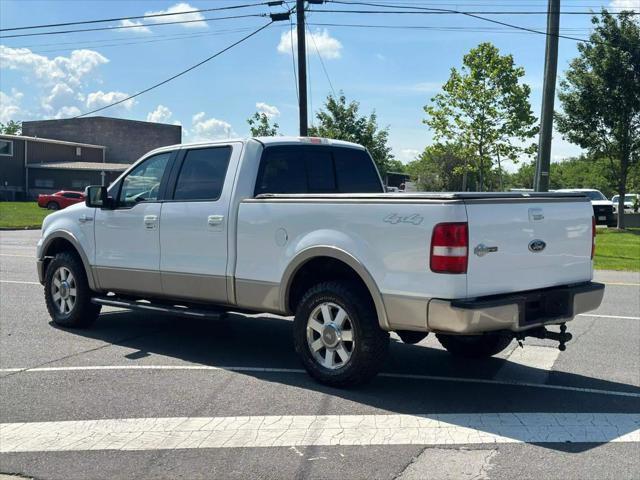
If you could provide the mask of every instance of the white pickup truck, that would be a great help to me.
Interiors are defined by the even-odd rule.
[[[370,155],[359,145],[326,139],[277,137],[170,146],[147,153],[108,188],[88,186],[86,204],[75,205],[46,217],[37,250],[38,270],[50,316],[58,325],[85,328],[96,319],[103,305],[212,318],[229,311],[294,315],[293,334],[294,346],[310,375],[329,385],[351,385],[371,379],[384,364],[391,331],[408,343],[417,343],[432,331],[449,353],[470,357],[490,356],[502,351],[513,340],[533,336],[558,340],[561,350],[570,338],[564,323],[600,305],[605,286],[592,282],[595,230],[592,206],[586,196],[571,194],[485,193],[386,193]],[[561,325],[560,331],[547,331],[547,325]]]

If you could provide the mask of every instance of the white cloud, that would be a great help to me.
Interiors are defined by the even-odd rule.
[[[409,148],[405,148],[400,150],[399,160],[403,163],[407,163],[416,159],[417,156],[421,153],[420,150]]]
[[[65,106],[61,108],[60,108],[56,114],[55,114],[54,118],[58,119],[62,118],[66,118],[75,117],[81,114],[82,113],[80,109],[78,107],[74,106]]]
[[[317,29],[316,32],[307,32],[305,38],[307,46],[307,51],[311,54],[315,54],[319,53],[323,59],[336,59],[341,57],[341,51],[343,47],[340,41],[330,35],[326,29],[322,30]],[[277,51],[282,54],[291,54],[293,49],[297,49],[297,38],[294,32],[287,30],[281,34],[280,41],[277,47]]]
[[[148,27],[144,26],[141,21],[134,21],[126,19],[125,20],[121,20],[120,25],[124,27],[132,27],[126,30],[137,33],[142,33],[144,34],[151,33],[151,31]]]
[[[79,99],[75,92],[67,83],[61,82],[55,84],[48,95],[42,97],[41,102],[42,107],[47,114],[54,114],[57,118],[57,113],[63,108],[76,103]]]
[[[0,67],[12,70],[18,70],[26,72],[29,76],[33,75],[41,82],[47,84],[53,84],[64,81],[73,85],[79,84],[83,78],[98,66],[110,62],[107,58],[95,51],[84,49],[72,51],[68,57],[60,56],[51,59],[45,56],[34,53],[29,48],[13,48],[0,45]]]
[[[188,12],[193,12],[197,9],[185,2],[181,2],[172,6],[165,10],[145,12],[145,15],[153,15],[169,13],[182,13],[182,14],[148,18],[147,20],[157,23],[161,23],[181,21],[188,21],[192,23],[183,23],[182,26],[189,28],[208,28],[207,22],[203,21],[204,17],[201,13],[197,12],[193,13]]]
[[[150,122],[163,123],[167,123],[171,119],[172,115],[171,110],[167,107],[162,105],[158,105],[154,111],[147,114],[147,121]]]
[[[280,116],[280,112],[278,108],[263,102],[256,102],[256,108],[259,113],[263,113],[269,118],[277,117]]]
[[[206,118],[205,112],[199,112],[192,117],[192,125],[188,132],[189,140],[193,142],[229,138],[236,135],[230,124],[224,121],[213,118]]]
[[[100,90],[89,94],[88,93],[86,100],[86,108],[93,109],[99,108],[124,99],[129,96],[127,93],[115,91],[105,92]],[[122,108],[129,110],[134,106],[134,99],[129,99],[118,105]]]
[[[610,6],[613,8],[625,10],[640,11],[640,2],[637,0],[611,0]]]
[[[11,120],[16,120],[21,111],[20,104],[24,94],[13,88],[10,95],[9,95],[0,90],[0,122],[5,123]]]

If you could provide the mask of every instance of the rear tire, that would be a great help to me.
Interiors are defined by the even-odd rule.
[[[512,340],[512,336],[496,334],[472,335],[455,335],[437,334],[436,336],[440,343],[448,352],[457,357],[470,358],[485,358],[490,357],[499,353],[506,349],[510,344]]]
[[[307,372],[320,383],[336,387],[355,386],[369,381],[377,374],[384,364],[389,349],[389,334],[380,328],[375,308],[367,292],[355,284],[343,282],[323,282],[309,289],[305,294],[297,307],[293,330],[295,348]]]
[[[49,210],[56,211],[60,209],[59,203],[52,201],[48,203],[46,207]]]
[[[48,264],[45,276],[44,292],[47,309],[53,321],[58,325],[71,328],[84,328],[90,326],[97,318],[101,309],[101,305],[96,305],[91,302],[92,293],[89,287],[83,264],[77,256],[70,252],[60,252]]]

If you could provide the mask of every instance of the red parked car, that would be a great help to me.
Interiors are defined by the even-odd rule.
[[[83,192],[75,191],[60,191],[53,194],[40,194],[37,201],[39,206],[51,210],[58,210],[63,209],[71,205],[85,201],[85,195]]]

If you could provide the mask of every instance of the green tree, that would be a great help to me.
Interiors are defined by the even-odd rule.
[[[422,191],[459,191],[464,189],[463,184],[463,178],[466,172],[467,164],[467,157],[463,148],[458,145],[452,144],[435,144],[426,147],[417,159],[408,164],[407,169],[418,189]]]
[[[325,101],[324,108],[316,113],[318,124],[309,128],[309,135],[353,142],[360,144],[367,148],[374,160],[383,178],[387,172],[391,171],[398,166],[392,162],[394,157],[388,144],[388,128],[379,128],[377,124],[377,117],[375,111],[368,116],[359,115],[359,103],[355,101],[347,102],[346,97],[342,93],[338,96],[329,95]]]
[[[251,136],[255,137],[266,136],[275,136],[279,134],[279,125],[276,123],[271,124],[269,117],[266,113],[262,112],[255,112],[247,121],[250,127]]]
[[[623,12],[616,18],[603,9],[602,15],[593,17],[592,22],[595,26],[588,42],[578,44],[579,56],[571,62],[564,79],[560,84],[559,98],[564,112],[556,115],[557,128],[566,139],[589,151],[593,158],[607,158],[611,176],[617,180],[617,191],[620,196],[619,211],[623,211],[623,202],[630,168],[640,160],[640,24],[633,18],[633,12]],[[618,215],[618,228],[624,228],[624,215]]]
[[[482,43],[463,57],[463,65],[461,69],[452,68],[450,77],[443,87],[443,91],[432,98],[431,104],[424,107],[427,117],[423,122],[433,129],[437,141],[463,145],[470,153],[469,160],[478,177],[478,190],[483,190],[494,163],[496,159],[517,161],[522,154],[532,154],[535,150],[535,143],[525,144],[539,131],[529,102],[530,86],[519,83],[524,74],[524,68],[515,66],[512,55],[500,55],[499,49],[490,43]]]
[[[20,135],[22,127],[21,122],[12,120],[10,120],[5,124],[0,122],[0,133],[10,135]]]

